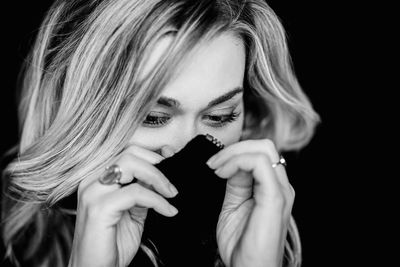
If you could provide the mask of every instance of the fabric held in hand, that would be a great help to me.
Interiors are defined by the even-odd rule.
[[[217,254],[216,229],[218,220],[225,194],[226,180],[216,176],[213,170],[209,168],[206,162],[209,158],[223,148],[223,145],[210,135],[198,135],[193,139],[181,150],[171,157],[164,160],[156,165],[179,191],[177,197],[166,199],[180,211],[175,217],[166,217],[157,213],[153,210],[149,210],[142,239],[144,243],[149,240],[156,246],[161,266],[214,266]]]

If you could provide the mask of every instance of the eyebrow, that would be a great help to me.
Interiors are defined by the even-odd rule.
[[[243,92],[244,88],[239,86],[228,92],[216,98],[209,102],[206,108],[206,109],[217,105],[225,102],[229,100],[235,96],[236,95]],[[166,97],[160,97],[157,102],[157,104],[163,105],[169,107],[173,107],[177,108],[181,105],[179,101],[175,99]]]

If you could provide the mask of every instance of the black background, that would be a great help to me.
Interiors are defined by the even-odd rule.
[[[365,95],[373,81],[365,83],[367,73],[363,72],[364,63],[364,44],[361,40],[364,30],[372,27],[370,20],[365,18],[360,8],[350,8],[348,4],[328,1],[283,1],[275,0],[268,2],[282,20],[287,32],[289,45],[296,73],[301,84],[322,120],[311,143],[300,152],[286,154],[289,177],[296,191],[296,199],[293,212],[299,227],[303,246],[303,266],[361,266],[362,260],[372,264],[373,256],[377,251],[372,249],[374,237],[374,227],[366,224],[379,215],[378,208],[366,198],[363,185],[374,173],[369,168],[370,164],[377,161],[373,156],[361,161],[360,154],[371,153],[364,149],[364,140],[368,140],[369,130],[361,130],[365,124],[371,123],[372,112],[363,108],[364,101],[360,96],[360,92]],[[1,78],[2,82],[0,101],[2,129],[0,153],[2,153],[17,141],[17,122],[14,90],[20,66],[33,42],[39,26],[45,12],[53,1],[41,0],[2,4],[2,36]]]

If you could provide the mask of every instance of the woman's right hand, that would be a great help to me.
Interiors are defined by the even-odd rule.
[[[139,181],[122,187],[118,184],[104,185],[99,182],[98,177],[87,179],[81,182],[78,189],[78,202],[76,223],[69,267],[126,266],[131,262],[139,248],[140,243],[148,208],[152,208],[157,212],[165,216],[171,217],[177,214],[176,208],[169,204],[165,198],[171,198],[177,194],[177,190],[168,180],[154,165],[165,158],[161,155],[135,145],[131,145],[124,151],[114,163],[118,165],[122,171],[121,184],[128,184],[135,178]]]

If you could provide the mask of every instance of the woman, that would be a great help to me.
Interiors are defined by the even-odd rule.
[[[143,244],[141,239],[148,208],[170,218],[180,212],[167,201],[178,193],[174,185],[154,165],[177,152],[198,134],[211,134],[227,146],[211,158],[207,163],[221,179],[227,179],[226,193],[217,228],[218,264],[229,266],[299,266],[301,259],[300,241],[291,213],[295,193],[289,182],[279,152],[304,147],[312,136],[318,117],[298,83],[292,71],[283,27],[274,13],[263,0],[235,1],[79,0],[58,0],[52,6],[43,23],[25,70],[19,105],[20,141],[15,150],[17,154],[3,172],[2,234],[8,257],[16,264],[31,266],[127,266],[143,251],[158,266],[155,249]],[[56,204],[77,191],[78,200],[77,210],[69,210]],[[114,173],[120,175],[117,180],[105,181],[104,177],[113,177]]]

